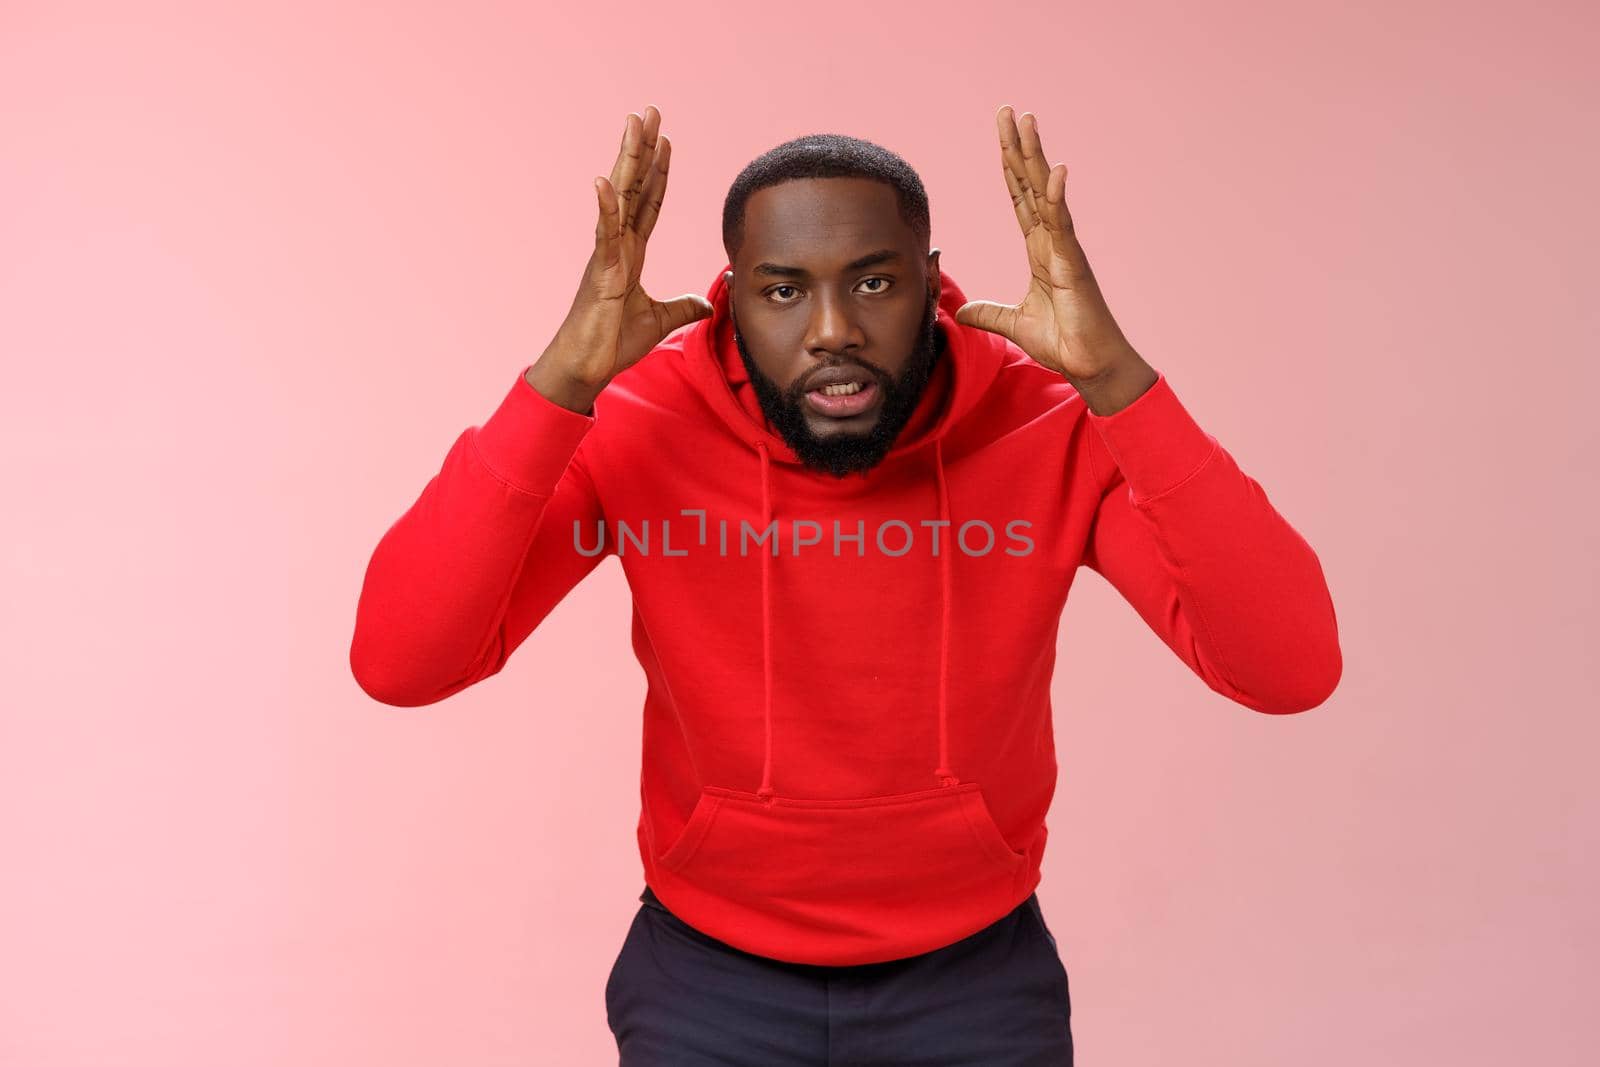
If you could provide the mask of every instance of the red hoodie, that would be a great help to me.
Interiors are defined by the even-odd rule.
[[[762,419],[728,329],[727,294],[720,271],[708,294],[716,313],[676,332],[610,383],[587,416],[549,402],[518,375],[494,413],[458,437],[438,473],[375,547],[360,595],[349,662],[362,689],[387,705],[426,706],[495,674],[566,593],[607,556],[617,555],[633,594],[632,645],[647,677],[638,844],[646,881],[666,906],[698,930],[751,953],[808,964],[849,965],[921,954],[972,934],[1017,906],[1037,887],[1057,769],[1050,691],[1059,619],[1079,565],[1100,572],[1209,688],[1257,712],[1306,711],[1329,697],[1343,669],[1333,606],[1317,556],[1225,449],[1190,417],[1165,376],[1113,416],[1095,416],[1072,386],[1003,338],[953,321],[966,296],[945,273],[937,317],[950,344],[918,411],[879,466],[843,480],[806,468]]]

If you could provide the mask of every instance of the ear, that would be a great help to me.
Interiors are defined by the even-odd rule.
[[[927,264],[927,272],[929,280],[928,286],[933,303],[937,306],[942,294],[942,281],[939,263],[940,249],[936,247],[929,252]]]

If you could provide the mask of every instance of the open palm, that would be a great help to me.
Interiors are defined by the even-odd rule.
[[[650,105],[642,115],[628,114],[620,152],[608,178],[597,178],[594,182],[599,204],[594,247],[561,339],[576,356],[572,374],[593,385],[606,382],[648,353],[671,331],[712,313],[706,298],[690,293],[665,302],[649,297],[640,280],[648,241],[664,202],[671,154],[671,140],[659,133],[660,111]]]
[[[1020,130],[1010,105],[1001,107],[997,115],[1002,169],[1026,246],[1030,278],[1023,300],[1011,305],[972,300],[957,310],[956,321],[1007,337],[1038,362],[1074,381],[1088,381],[1124,360],[1131,348],[1107,307],[1077,236],[1063,196],[1067,165],[1050,166],[1043,153],[1035,117],[1030,111],[1022,114]]]

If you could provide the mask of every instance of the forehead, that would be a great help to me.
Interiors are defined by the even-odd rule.
[[[852,177],[793,179],[757,191],[746,201],[743,239],[739,254],[744,266],[768,260],[817,272],[838,269],[864,252],[887,247],[909,252],[916,242],[912,230],[900,216],[896,189],[882,181]]]

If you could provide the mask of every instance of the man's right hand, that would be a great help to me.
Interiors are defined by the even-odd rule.
[[[526,381],[554,403],[584,414],[590,413],[594,399],[613,377],[642,358],[673,330],[710,315],[713,308],[703,296],[687,294],[665,302],[654,300],[641,288],[640,279],[646,245],[664,200],[671,145],[666,135],[658,135],[660,116],[656,107],[648,105],[643,116],[629,112],[620,151],[609,179],[595,178],[599,206],[595,246],[571,307],[556,336],[526,374]]]

